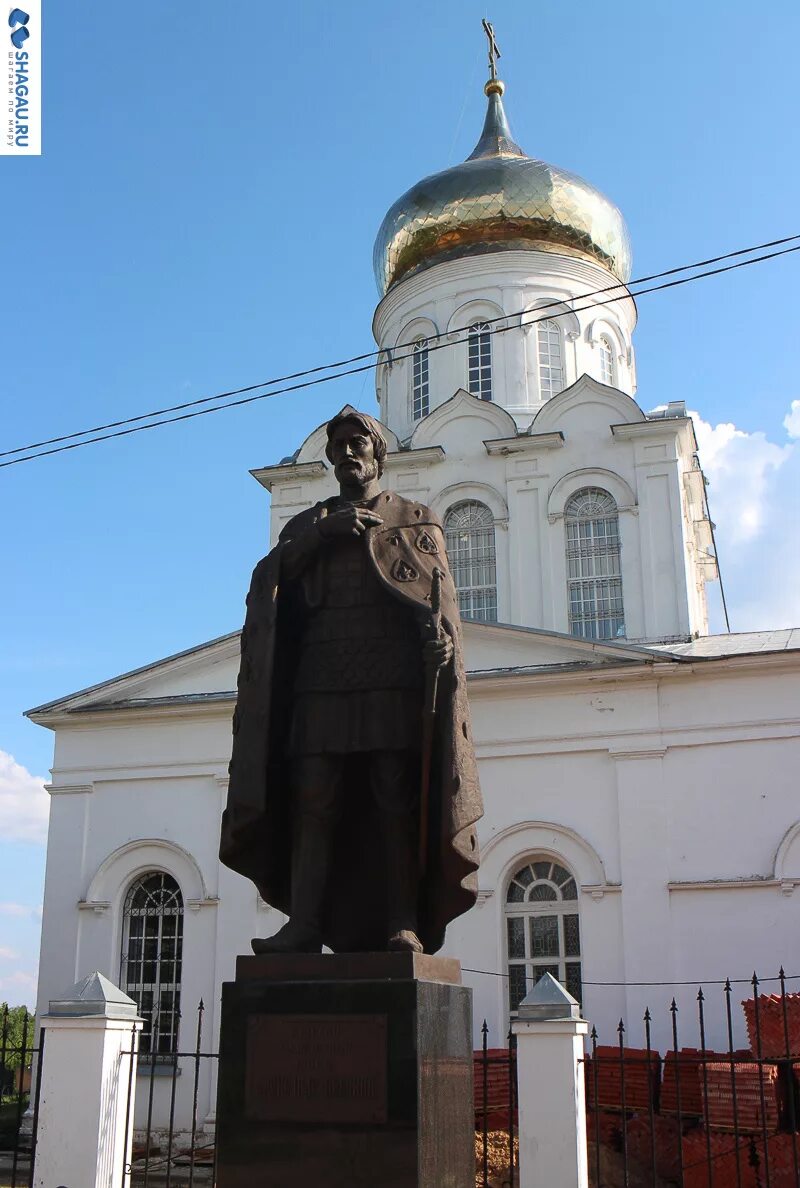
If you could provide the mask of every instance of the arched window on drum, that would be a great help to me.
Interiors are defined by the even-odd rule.
[[[601,382],[610,386],[614,386],[614,355],[611,342],[608,336],[604,335],[599,339],[598,346],[600,373],[600,378]]]
[[[458,593],[459,609],[462,617],[486,621],[497,621],[497,588],[495,531],[493,514],[487,506],[474,499],[455,504],[446,514],[444,524],[447,551],[454,582]]]
[[[483,400],[492,401],[492,337],[490,324],[486,322],[477,322],[469,327],[468,342],[468,389],[471,394]]]
[[[120,982],[121,987],[137,1004],[144,1023],[139,1045],[140,1058],[159,1060],[177,1051],[181,987],[183,927],[183,899],[176,879],[162,871],[151,871],[136,879],[128,891],[124,904]]]
[[[565,866],[545,855],[536,855],[517,869],[508,886],[505,908],[506,948],[510,1011],[515,1013],[520,1002],[545,973],[551,973],[580,1003],[582,994],[580,929],[578,905],[578,889],[575,877]]]
[[[606,491],[596,488],[585,488],[572,495],[565,508],[566,553],[570,634],[590,639],[611,639],[624,637],[625,633],[618,509],[614,498]]]
[[[430,410],[429,357],[427,338],[421,337],[414,342],[412,348],[412,420],[417,421],[427,416]]]
[[[549,319],[537,324],[538,365],[540,394],[541,401],[547,401],[559,393],[564,388],[564,371],[562,353],[562,331],[557,321]]]

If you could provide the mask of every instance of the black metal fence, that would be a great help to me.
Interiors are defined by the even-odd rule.
[[[131,1141],[132,1157],[125,1170],[120,1188],[126,1188],[126,1177],[130,1173],[134,1185],[146,1188],[155,1183],[170,1188],[179,1168],[182,1183],[187,1182],[185,1174],[188,1168],[188,1186],[193,1188],[196,1178],[213,1185],[216,1178],[216,1146],[214,1140],[198,1136],[198,1103],[202,1062],[218,1061],[218,1052],[202,1052],[204,1009],[203,999],[198,1003],[194,1049],[186,1052],[177,1051],[161,1058],[150,1058],[147,1068],[147,1112],[144,1133],[133,1130],[134,1122],[131,1109],[135,1026],[132,1030],[131,1048],[122,1055],[128,1058],[128,1105],[125,1124],[125,1139]],[[178,1078],[185,1068],[190,1069],[193,1077],[191,1123],[188,1142],[181,1142],[175,1124],[176,1099]],[[169,1071],[170,1081],[169,1121],[166,1129],[153,1123],[154,1092],[157,1069]]]
[[[780,1188],[800,1187],[800,1084],[800,993],[788,993],[783,968],[775,978],[760,981],[756,975],[743,984],[746,996],[741,1002],[749,1045],[737,1048],[734,1036],[741,1030],[736,982],[727,981],[697,986],[690,1012],[679,1008],[674,997],[661,1020],[645,1008],[638,1047],[631,1046],[631,1032],[620,1018],[613,1044],[602,1045],[594,1027],[585,1064],[590,1180],[594,1188]],[[725,1038],[716,1051],[706,1042],[709,1032]],[[652,1038],[655,1030],[662,1036],[661,1051]],[[762,992],[767,983],[774,992]]]
[[[592,1188],[800,1188],[800,992],[789,993],[784,970],[774,978],[708,983],[689,990],[685,984],[658,1018],[647,1007],[632,1046],[633,1031],[620,1019],[611,1044],[604,1045],[594,1027],[583,1064],[586,1089],[589,1169]],[[194,1048],[139,1065],[139,1085],[147,1088],[145,1129],[135,1129],[132,1104],[134,1044],[124,1053],[119,1075],[127,1078],[126,1138],[132,1139],[132,1159],[125,1169],[137,1186],[187,1184],[215,1183],[215,1143],[198,1128],[198,1105],[203,1064],[218,1060],[218,1052],[203,1051],[204,1004],[198,1005]],[[33,1185],[46,1028],[35,1043],[34,1018],[24,1012],[20,1035],[11,1028],[8,1008],[3,1008],[0,1038],[0,1182],[16,1188]],[[483,1021],[481,1046],[474,1054],[476,1188],[514,1188],[519,1183],[517,1065],[514,1037],[509,1031],[505,1047],[490,1047],[488,1024]],[[175,1129],[178,1076],[191,1074],[191,1127]],[[169,1120],[154,1122],[154,1087],[165,1074],[169,1077]],[[746,1031],[748,1046],[737,1046],[736,1035]],[[683,994],[694,1000],[688,1010]]]
[[[489,1048],[489,1027],[484,1019],[481,1030],[482,1042],[481,1049],[474,1053],[474,1095],[476,1142],[476,1188],[512,1188],[519,1183],[517,1076],[515,1038],[509,1029],[505,1048]]]
[[[144,1131],[134,1129],[130,1108],[126,1117],[126,1137],[132,1137],[132,1158],[125,1170],[137,1187],[148,1188],[156,1184],[169,1188],[176,1181],[175,1172],[180,1169],[181,1183],[188,1182],[190,1188],[202,1177],[203,1184],[214,1184],[216,1177],[216,1150],[214,1140],[198,1136],[198,1096],[202,1061],[218,1061],[218,1052],[202,1052],[204,1006],[202,999],[198,1008],[194,1050],[177,1052],[147,1067],[147,1109]],[[476,1188],[514,1188],[519,1182],[517,1120],[517,1078],[515,1041],[509,1030],[505,1048],[489,1048],[489,1029],[485,1020],[482,1027],[482,1047],[473,1054],[476,1169]],[[181,1142],[175,1126],[176,1091],[178,1076],[189,1068],[193,1075],[191,1129],[187,1142]],[[157,1067],[170,1070],[170,1108],[167,1128],[154,1123],[153,1101]],[[128,1058],[129,1100],[133,1072],[132,1047],[122,1055]]]
[[[40,1032],[39,1044],[35,1044],[35,1017],[23,1008],[21,1019],[3,1003],[0,1036],[0,1182],[10,1184],[10,1188],[32,1188],[33,1182],[40,1093],[40,1076],[44,1046],[44,1031]],[[33,1116],[30,1128],[22,1124],[31,1102],[33,1100]],[[20,1029],[19,1041],[15,1036]]]

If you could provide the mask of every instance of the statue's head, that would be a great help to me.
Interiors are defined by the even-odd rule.
[[[388,447],[378,422],[369,415],[346,408],[327,424],[326,458],[333,464],[336,476],[340,483],[354,476],[362,481],[382,476]],[[351,472],[357,467],[362,473],[355,475]]]

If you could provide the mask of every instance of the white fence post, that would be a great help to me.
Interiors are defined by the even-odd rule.
[[[132,1140],[138,1034],[142,1026],[135,1002],[97,971],[75,985],[60,998],[50,1001],[48,1014],[40,1019],[45,1038],[40,1075],[41,1080],[34,1178],[34,1188],[121,1188],[131,1182],[125,1170],[130,1163]]]
[[[520,1005],[512,1029],[517,1040],[520,1188],[588,1188],[588,1164],[583,1055],[583,1038],[588,1032],[588,1023],[580,1018],[579,1003],[549,974],[545,974]]]

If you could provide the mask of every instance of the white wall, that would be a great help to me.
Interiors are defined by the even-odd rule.
[[[235,957],[264,926],[254,886],[220,866],[217,856],[221,813],[227,785],[231,706],[224,706],[207,715],[200,711],[185,717],[107,715],[106,722],[57,731],[52,800],[53,827],[49,835],[39,987],[39,1010],[87,971],[96,969],[120,983],[123,905],[127,891],[137,876],[151,869],[165,870],[178,881],[184,900],[183,990],[179,1050],[194,1051],[198,1002],[204,998],[205,1052],[216,1046],[220,983],[233,977]],[[191,1122],[192,1069],[187,1064],[178,1082],[176,1126],[187,1129]],[[154,1116],[164,1121],[169,1111],[169,1078],[158,1073],[154,1080]],[[215,1092],[208,1063],[203,1062],[200,1089],[200,1121],[213,1109]],[[148,1066],[140,1061],[136,1125],[144,1125],[147,1106]]]
[[[550,853],[574,872],[579,883],[586,1013],[609,1043],[620,1015],[630,1022],[628,1042],[634,1043],[645,1004],[654,1012],[653,1038],[662,1051],[669,1042],[667,1011],[674,987],[596,986],[596,982],[692,981],[775,974],[781,963],[794,974],[800,888],[800,819],[794,775],[800,764],[798,723],[786,714],[797,702],[798,658],[792,654],[678,665],[671,663],[523,677],[473,677],[470,691],[486,812],[481,828],[480,904],[448,929],[446,952],[460,958],[475,992],[475,1032],[485,1016],[496,1044],[508,1028],[504,980],[503,899],[510,875],[534,853]],[[229,749],[231,702],[213,707],[85,713],[58,728],[43,927],[39,1008],[91,968],[119,979],[121,914],[125,893],[136,870],[165,869],[179,881],[186,903],[181,1048],[193,1047],[197,1000],[205,999],[208,1044],[216,1046],[221,982],[233,978],[235,956],[248,951],[251,936],[275,931],[284,917],[259,907],[253,885],[219,865],[216,855]],[[189,1067],[178,1084],[178,1125],[189,1126],[191,1104]],[[710,1044],[723,1042],[720,1003],[706,1008]],[[168,1081],[156,1078],[154,1117],[164,1123],[168,1106]],[[200,1119],[213,1111],[215,1088],[205,1070],[201,1084]],[[694,987],[676,993],[688,1028],[693,1027]],[[146,1072],[140,1079],[137,1125],[143,1124],[147,1087]],[[734,1015],[748,990],[737,986]]]

